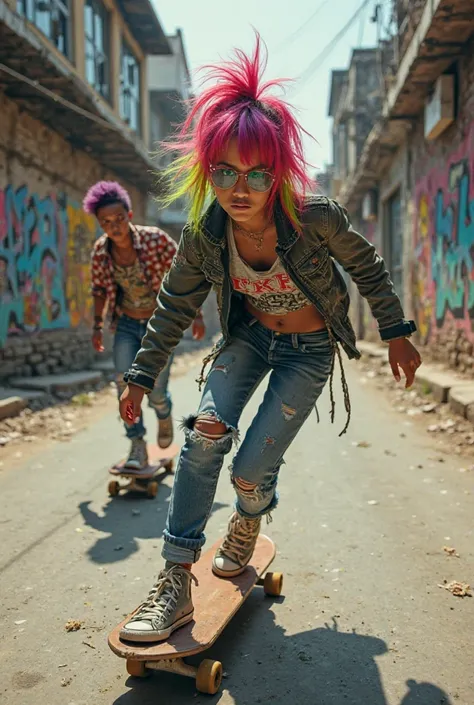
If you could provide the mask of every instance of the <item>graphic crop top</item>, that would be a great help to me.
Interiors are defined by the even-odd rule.
[[[299,310],[311,304],[310,302],[294,283],[285,270],[279,256],[268,271],[255,271],[239,255],[235,241],[231,219],[228,219],[227,236],[229,248],[230,274],[234,291],[242,294],[247,297],[252,306],[263,313],[275,315],[282,315]]]

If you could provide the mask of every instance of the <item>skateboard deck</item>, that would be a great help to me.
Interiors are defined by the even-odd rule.
[[[158,480],[162,479],[168,474],[173,472],[173,460],[179,451],[179,445],[173,444],[167,448],[163,449],[156,445],[148,445],[148,456],[149,462],[148,466],[140,470],[128,469],[124,467],[125,460],[123,460],[109,469],[109,473],[118,479],[109,481],[108,489],[111,496],[116,496],[122,491],[132,491],[146,493],[148,497],[155,497],[157,493],[159,485]],[[127,484],[122,484],[119,479],[128,480]]]
[[[204,659],[197,668],[186,663],[184,658],[201,652],[211,647],[248,596],[257,583],[263,586],[266,594],[272,596],[280,596],[284,577],[281,573],[265,573],[275,556],[276,549],[272,539],[260,533],[257,541],[253,557],[243,573],[235,577],[222,579],[212,574],[212,560],[215,552],[222,542],[220,538],[203,556],[192,570],[198,581],[198,585],[193,587],[194,620],[173,632],[169,640],[147,644],[124,641],[119,636],[121,627],[130,620],[131,615],[121,622],[110,634],[108,638],[109,647],[117,655],[127,660],[127,672],[133,676],[144,677],[150,675],[152,670],[162,670],[176,673],[196,679],[197,690],[204,693],[214,694],[218,691],[222,677],[222,662]]]

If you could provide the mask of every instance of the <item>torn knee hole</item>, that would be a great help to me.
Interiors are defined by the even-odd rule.
[[[213,417],[197,417],[194,426],[195,432],[204,437],[212,439],[219,439],[225,436],[229,431],[228,427]]]
[[[235,478],[234,482],[237,487],[245,491],[250,491],[254,490],[257,486],[256,484],[248,482],[249,481],[244,480],[241,478]]]

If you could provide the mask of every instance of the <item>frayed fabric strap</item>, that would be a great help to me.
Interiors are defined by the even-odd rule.
[[[333,356],[330,374],[329,384],[330,392],[330,399],[331,407],[330,411],[331,423],[334,423],[335,413],[335,404],[333,384],[336,357],[338,358],[341,374],[341,381],[344,399],[344,403],[347,416],[345,425],[343,429],[339,434],[340,437],[345,434],[349,426],[351,418],[351,404],[348,385],[345,374],[341,353],[338,343],[334,336],[333,332],[328,321],[326,321],[329,336],[333,350]]]
[[[201,392],[203,386],[207,381],[208,377],[205,373],[207,366],[216,359],[222,350],[226,347],[227,343],[222,339],[214,345],[210,353],[203,359],[200,374],[196,381],[198,385],[199,392]]]

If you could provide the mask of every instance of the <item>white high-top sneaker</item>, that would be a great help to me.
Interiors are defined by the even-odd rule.
[[[217,550],[213,560],[212,569],[215,574],[221,577],[232,577],[238,575],[244,571],[252,556],[260,529],[261,521],[261,516],[251,519],[243,516],[236,512],[231,517],[228,526],[227,533],[220,548]]]

